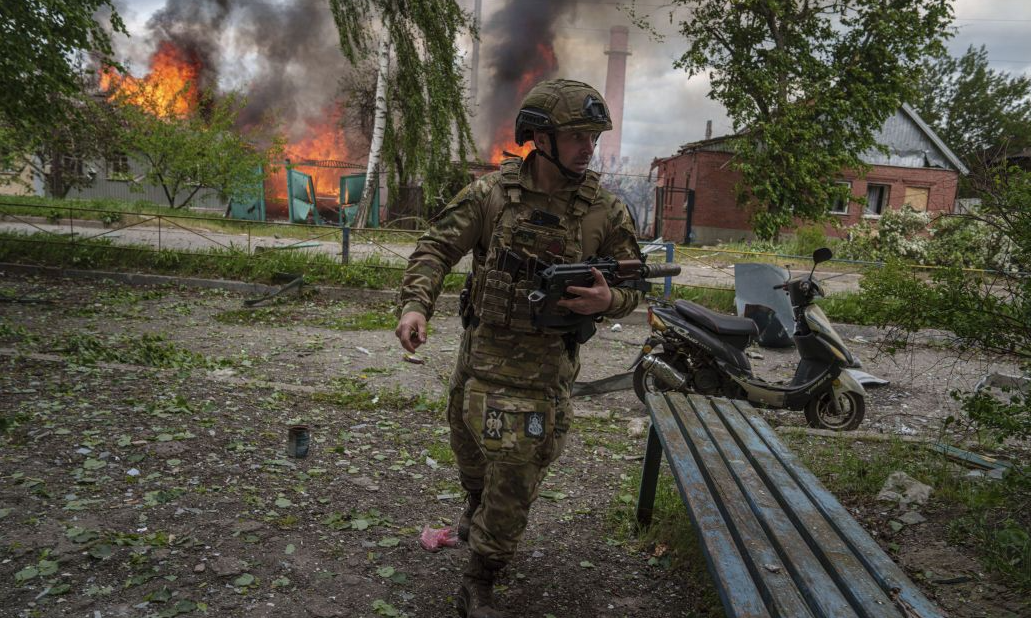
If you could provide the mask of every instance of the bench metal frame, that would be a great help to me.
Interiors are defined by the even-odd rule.
[[[727,616],[738,617],[782,616],[788,618],[816,617],[939,618],[944,614],[930,602],[850,514],[785,445],[757,411],[748,402],[676,393],[649,393],[646,400],[651,419],[636,514],[639,526],[650,525],[662,453],[666,456],[697,535]]]

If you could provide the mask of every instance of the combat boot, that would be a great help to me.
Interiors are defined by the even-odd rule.
[[[460,615],[464,618],[504,618],[504,614],[494,608],[493,597],[493,588],[497,573],[505,564],[498,561],[489,559],[475,552],[470,552],[470,559],[463,572],[461,586],[456,601],[456,607]]]
[[[458,536],[462,541],[467,543],[469,539],[471,520],[476,511],[481,504],[482,490],[478,491],[469,491],[466,506],[460,518],[458,526]]]

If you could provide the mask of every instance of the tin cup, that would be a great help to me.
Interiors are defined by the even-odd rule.
[[[308,425],[293,425],[288,429],[287,444],[287,456],[297,458],[304,458],[308,455],[311,439]]]

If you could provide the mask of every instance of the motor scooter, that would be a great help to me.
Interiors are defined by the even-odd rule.
[[[755,376],[744,349],[759,333],[756,323],[748,318],[719,314],[690,301],[651,299],[647,318],[652,330],[632,368],[634,391],[643,402],[648,391],[678,391],[743,399],[763,407],[803,410],[808,426],[836,430],[852,430],[859,426],[865,414],[865,389],[845,368],[859,365],[820,307],[812,303],[816,296],[824,296],[822,288],[813,276],[816,265],[832,258],[831,249],[821,248],[813,253],[813,267],[808,276],[792,279],[773,287],[787,292],[791,302],[795,324],[794,341],[800,359],[792,380],[787,383],[768,382]]]

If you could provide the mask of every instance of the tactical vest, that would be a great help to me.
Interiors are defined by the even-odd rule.
[[[593,204],[599,192],[599,174],[588,169],[585,178],[568,203],[564,214],[555,216],[538,210],[523,201],[520,180],[521,158],[511,158],[503,161],[500,167],[504,203],[493,221],[491,240],[483,264],[474,266],[472,297],[475,316],[484,323],[526,333],[553,334],[534,327],[531,321],[531,308],[527,296],[534,290],[533,275],[540,268],[557,263],[574,263],[582,260],[582,219]]]

